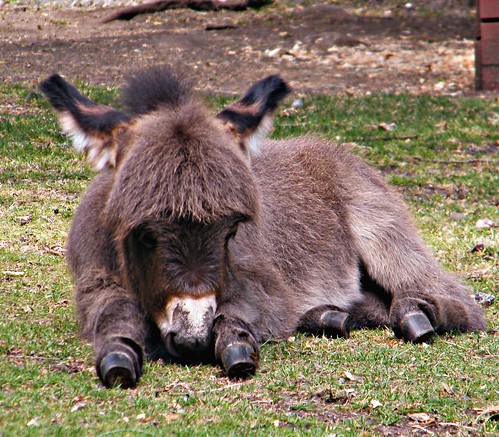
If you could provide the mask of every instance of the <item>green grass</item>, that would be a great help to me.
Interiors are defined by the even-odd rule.
[[[284,343],[263,345],[261,369],[253,379],[245,382],[229,381],[218,367],[148,364],[137,390],[103,390],[93,370],[93,351],[79,339],[72,302],[72,284],[63,256],[66,235],[74,211],[93,174],[60,134],[53,116],[44,100],[19,86],[0,84],[0,323],[0,435],[254,435],[373,435],[380,434],[407,435],[425,429],[436,434],[493,435],[499,433],[498,415],[485,409],[499,405],[499,341],[496,331],[499,327],[497,303],[487,310],[488,333],[441,336],[431,346],[409,345],[396,340],[388,329],[356,331],[348,341],[298,335]],[[407,200],[424,237],[442,263],[462,277],[474,290],[499,295],[497,228],[476,228],[478,219],[489,218],[497,222],[499,118],[498,100],[378,94],[364,97],[304,97],[304,106],[291,110],[288,101],[276,122],[275,136],[281,137],[312,133],[346,143],[384,173]],[[103,103],[113,102],[117,92],[112,89],[83,87],[84,92]],[[484,252],[470,252],[477,243],[485,244]],[[210,103],[218,109],[224,100],[214,99]],[[382,130],[382,125],[396,124],[389,130]]]

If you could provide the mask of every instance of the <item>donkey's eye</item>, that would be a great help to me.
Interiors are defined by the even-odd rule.
[[[235,237],[237,233],[237,229],[233,229],[235,230],[231,230],[227,235],[226,238],[227,241]]]
[[[134,236],[137,243],[146,249],[150,250],[154,250],[157,245],[157,240],[155,234],[151,230],[143,228],[139,228],[134,232]]]
[[[238,225],[234,225],[229,231],[226,236],[226,241],[228,241],[236,236],[238,229]]]

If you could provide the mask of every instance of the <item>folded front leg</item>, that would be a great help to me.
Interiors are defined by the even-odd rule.
[[[215,358],[222,363],[224,369],[230,378],[245,378],[254,374],[258,366],[259,358],[259,346],[254,334],[249,326],[242,320],[223,315],[219,315],[215,320],[214,325],[215,351]]]
[[[83,277],[78,280],[76,286],[76,298],[80,321],[83,334],[93,345],[96,355],[95,365],[98,376],[106,387],[119,386],[126,388],[135,386],[141,375],[145,349],[145,341],[147,334],[146,318],[139,305],[134,298],[111,277],[104,275],[98,275],[91,277]]]

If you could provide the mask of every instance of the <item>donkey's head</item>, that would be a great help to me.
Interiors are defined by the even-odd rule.
[[[124,285],[136,295],[144,310],[157,324],[168,352],[174,358],[181,360],[196,359],[210,351],[212,326],[217,304],[222,299],[230,267],[228,242],[236,234],[239,224],[257,218],[259,209],[259,197],[250,166],[250,155],[258,153],[257,140],[270,126],[270,118],[277,105],[289,92],[287,85],[277,76],[270,76],[251,87],[242,99],[213,116],[191,95],[189,86],[169,69],[163,67],[147,70],[132,77],[124,91],[125,113],[95,103],[83,96],[71,85],[56,75],[43,82],[41,88],[54,107],[63,130],[71,136],[76,147],[86,152],[88,159],[95,169],[111,173],[113,180],[102,216],[103,222],[112,232],[118,253]]]

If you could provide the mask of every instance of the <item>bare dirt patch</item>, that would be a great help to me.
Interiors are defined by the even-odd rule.
[[[246,88],[249,83],[267,74],[279,72],[289,81],[297,92],[336,93],[394,92],[462,94],[473,93],[474,83],[474,19],[468,3],[455,8],[446,8],[444,13],[424,13],[390,2],[372,2],[362,9],[354,7],[355,2],[347,2],[342,7],[318,1],[301,2],[276,2],[258,11],[232,12],[228,11],[200,12],[189,10],[171,10],[151,15],[139,16],[130,21],[117,21],[105,24],[99,22],[115,8],[59,8],[44,6],[39,9],[4,4],[0,9],[0,78],[10,82],[28,82],[34,86],[41,79],[56,71],[73,80],[77,78],[92,84],[119,85],[128,72],[143,66],[159,63],[179,64],[192,72],[200,90],[228,94],[237,93]]]

